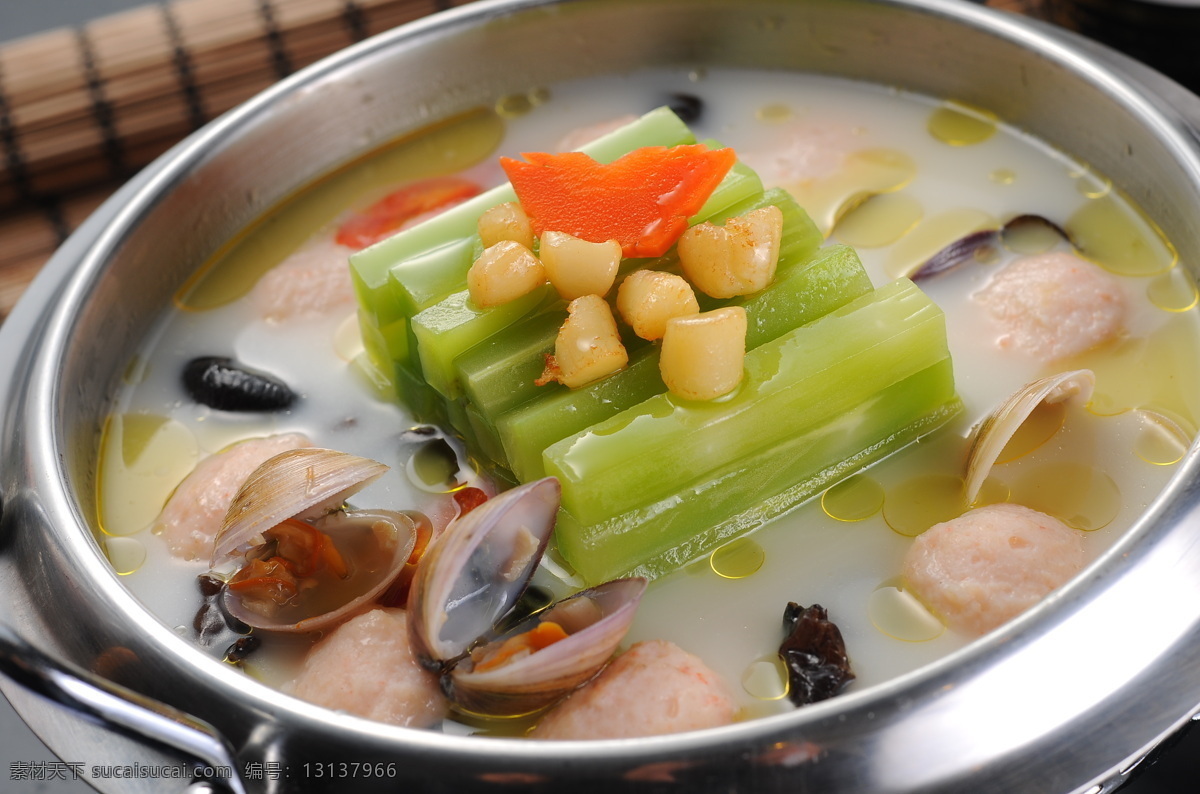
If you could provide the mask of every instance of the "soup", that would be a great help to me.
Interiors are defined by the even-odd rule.
[[[831,242],[854,246],[876,288],[908,275],[955,241],[1005,226],[1004,244],[968,246],[962,264],[918,283],[944,313],[962,411],[949,424],[769,523],[650,583],[624,644],[667,639],[702,659],[733,691],[741,719],[792,709],[778,653],[786,604],[822,604],[844,638],[858,689],[882,683],[951,653],[974,637],[948,628],[915,598],[900,572],[915,535],[960,513],[964,455],[973,429],[1016,388],[1044,375],[1086,369],[1096,373],[1095,389],[1086,407],[1040,408],[1023,427],[1020,454],[992,469],[980,500],[1031,506],[1082,532],[1083,556],[1093,560],[1128,528],[1165,484],[1194,434],[1198,415],[1196,290],[1155,228],[1101,175],[994,119],[986,111],[833,78],[717,70],[701,73],[656,72],[583,81],[498,99],[495,107],[441,123],[330,176],[285,204],[220,251],[189,285],[132,365],[102,441],[99,505],[104,548],[130,588],[165,623],[192,637],[204,599],[195,582],[209,567],[207,554],[180,560],[150,529],[173,490],[200,461],[243,439],[300,431],[316,444],[384,462],[392,469],[350,499],[356,505],[418,511],[444,517],[455,508],[450,492],[465,485],[492,488],[475,450],[458,448],[466,480],[424,474],[429,445],[404,434],[418,423],[364,357],[352,301],[297,317],[271,316],[252,291],[257,278],[298,251],[330,256],[332,234],[345,218],[399,185],[439,174],[460,174],[484,187],[504,181],[496,155],[559,150],[571,131],[610,123],[686,97],[696,135],[729,145],[769,184],[790,188]],[[1119,336],[1051,362],[996,344],[1003,334],[977,298],[1010,261],[1070,247],[1046,223],[1006,224],[1024,214],[1049,219],[1116,279],[1129,306]],[[227,413],[194,402],[179,381],[185,362],[217,354],[278,377],[301,397],[285,411],[263,414]],[[290,680],[319,634],[254,632],[262,647],[236,660],[245,673],[280,687]],[[552,551],[535,576],[536,592],[559,597],[583,585]],[[447,731],[511,732],[513,727],[456,715],[439,723]],[[227,642],[206,649],[226,656]]]

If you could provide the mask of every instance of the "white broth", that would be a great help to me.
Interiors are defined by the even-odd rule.
[[[960,475],[969,430],[1014,389],[1040,375],[1082,367],[1095,369],[1099,381],[1089,410],[1074,410],[1051,441],[994,471],[994,488],[1086,528],[1086,554],[1093,559],[1131,526],[1168,480],[1200,417],[1196,364],[1200,357],[1194,286],[1150,226],[1103,179],[1066,155],[970,108],[949,108],[938,100],[833,78],[713,69],[704,73],[658,72],[583,81],[498,100],[499,114],[483,113],[418,143],[403,144],[311,189],[303,203],[289,203],[218,256],[211,274],[196,287],[194,307],[171,310],[131,365],[101,449],[100,520],[105,548],[130,589],[161,621],[189,637],[200,599],[195,580],[208,562],[176,560],[148,528],[177,483],[203,458],[240,439],[299,430],[320,445],[376,459],[393,469],[351,501],[357,506],[423,510],[435,499],[410,483],[398,434],[415,424],[405,410],[377,391],[350,359],[356,351],[352,305],[315,319],[266,322],[246,296],[224,303],[222,295],[244,291],[229,274],[251,261],[259,271],[284,259],[308,237],[330,236],[335,219],[433,168],[468,172],[486,185],[501,180],[496,155],[549,150],[573,128],[647,111],[678,92],[699,97],[705,106],[693,130],[735,148],[769,185],[795,186],[800,169],[824,180],[809,195],[817,221],[855,193],[856,179],[894,179],[883,196],[857,205],[841,216],[829,239],[855,245],[877,288],[959,236],[1030,213],[1096,236],[1092,207],[1115,210],[1119,222],[1105,224],[1118,243],[1137,241],[1150,253],[1140,264],[1106,262],[1103,239],[1087,252],[1119,275],[1132,309],[1125,338],[1051,366],[996,346],[997,333],[972,297],[1013,254],[1006,251],[920,283],[945,312],[957,386],[966,410],[947,427],[862,473],[862,491],[814,499],[747,538],[652,584],[626,642],[666,638],[697,655],[727,680],[747,717],[785,710],[774,660],[788,601],[823,605],[844,636],[858,689],[887,681],[946,655],[972,639],[946,629],[898,588],[901,561],[924,514],[906,515],[906,500],[932,499],[948,479]],[[224,355],[285,380],[302,398],[284,413],[228,414],[191,402],[179,380],[184,362],[204,355]],[[285,679],[307,640],[264,638],[263,648],[248,658],[245,671],[276,685]],[[537,583],[560,592],[573,586],[543,569]],[[448,151],[431,166],[430,146]],[[838,520],[858,511],[871,513],[863,520]]]

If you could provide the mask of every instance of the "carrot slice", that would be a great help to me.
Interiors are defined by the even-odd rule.
[[[533,653],[566,638],[568,634],[560,625],[551,621],[546,621],[538,624],[530,630],[507,639],[498,647],[493,649],[481,658],[474,660],[474,671],[481,672],[495,669],[516,657]]]
[[[482,192],[480,186],[468,180],[458,177],[434,177],[414,182],[389,194],[342,224],[336,235],[336,243],[356,249],[362,249],[392,235],[418,216],[437,210],[444,210]]]
[[[737,159],[733,149],[710,150],[702,144],[667,147],[638,148],[605,166],[582,152],[550,153],[522,153],[527,162],[501,156],[500,161],[537,235],[550,230],[568,233],[592,243],[615,239],[620,242],[624,257],[652,257],[664,254],[688,226],[688,219],[698,212]]]

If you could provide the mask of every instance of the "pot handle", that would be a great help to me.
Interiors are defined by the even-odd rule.
[[[226,741],[207,723],[85,671],[56,661],[32,646],[5,624],[0,623],[0,673],[22,688],[62,706],[74,716],[157,750],[167,749],[184,755],[198,772],[204,768],[234,770],[233,776],[226,778],[207,778],[198,773],[191,790],[225,794],[246,794],[246,790],[236,771],[235,756]]]

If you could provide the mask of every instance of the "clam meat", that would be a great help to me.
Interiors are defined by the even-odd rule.
[[[214,543],[213,569],[227,576],[223,603],[229,614],[258,629],[288,632],[308,632],[332,626],[369,607],[404,572],[428,518],[417,513],[382,510],[346,510],[344,500],[383,474],[387,467],[375,461],[327,449],[305,448],[284,452],[264,462],[243,484],[232,503]]]

